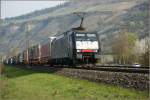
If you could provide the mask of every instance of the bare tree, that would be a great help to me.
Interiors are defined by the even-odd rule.
[[[147,38],[149,37],[145,38],[145,42],[144,53],[143,52],[140,58],[140,63],[145,66],[149,66],[149,58],[150,54],[149,51],[150,53],[149,49],[150,43],[149,42],[149,38]]]
[[[135,45],[136,39],[137,41],[137,37],[134,33],[124,32],[123,33],[119,33],[118,36],[113,39],[112,46],[112,50],[115,55],[115,59],[117,63],[122,64],[127,64],[132,63],[132,60],[130,59],[134,59],[132,57],[133,53],[133,49]]]

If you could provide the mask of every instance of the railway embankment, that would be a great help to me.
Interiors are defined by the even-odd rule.
[[[104,84],[99,84],[85,80],[72,78],[73,77],[66,77],[55,74],[58,71],[62,69],[58,69],[49,67],[46,68],[42,66],[39,67],[41,68],[37,68],[37,66],[33,67],[30,67],[30,69],[25,68],[24,66],[14,66],[16,65],[7,66],[9,65],[5,66],[4,65],[5,69],[4,75],[0,76],[1,82],[1,87],[0,96],[0,100],[149,100],[149,95],[148,91],[142,91],[131,89],[126,89],[121,87]],[[33,68],[34,69],[32,71],[31,68]]]
[[[120,86],[127,88],[133,88],[139,90],[145,90],[149,91],[149,69],[143,69],[137,68],[139,69],[129,68],[96,68],[95,70],[91,68],[90,69],[80,68],[64,68],[59,66],[55,67],[44,66],[30,66],[29,69],[32,70],[45,71],[49,73],[55,73],[61,75],[83,79],[86,79],[91,81],[104,83],[109,84]],[[24,66],[23,68],[25,68]]]
[[[69,76],[77,78],[86,79],[91,80],[89,81],[102,82],[104,83],[116,85],[128,88],[132,88],[140,90],[149,90],[149,73],[137,73],[119,72],[103,71],[96,70],[92,70],[78,69],[62,68],[62,69],[57,71],[56,73],[60,74],[61,75]]]

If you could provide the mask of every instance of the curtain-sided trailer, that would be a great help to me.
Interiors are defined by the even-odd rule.
[[[29,64],[32,65],[36,65],[40,64],[40,44],[33,46],[28,49],[28,54]]]
[[[33,46],[23,51],[23,63],[29,65],[41,65],[48,64],[52,64],[51,51],[51,46],[52,42],[55,37],[51,37],[49,38],[40,44]]]
[[[50,64],[51,65],[52,64],[52,60],[51,55],[52,57],[52,50],[51,49],[52,45],[52,41],[56,38],[54,37],[49,37],[48,39],[41,43],[40,54],[40,58],[39,56],[40,60],[40,64],[43,64],[41,65],[46,64]]]

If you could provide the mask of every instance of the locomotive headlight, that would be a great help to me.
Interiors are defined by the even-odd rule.
[[[81,52],[81,50],[77,50],[77,52]]]
[[[98,52],[98,50],[93,50],[94,52]]]

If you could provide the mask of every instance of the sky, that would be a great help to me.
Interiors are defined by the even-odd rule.
[[[1,1],[1,17],[2,19],[10,17],[13,17],[20,16],[20,15],[32,12],[36,10],[38,10],[42,9],[56,6],[65,2],[66,1]]]

